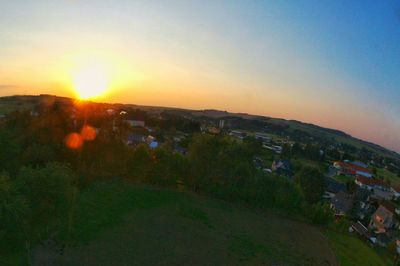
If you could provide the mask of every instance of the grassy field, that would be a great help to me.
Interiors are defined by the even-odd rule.
[[[340,234],[332,231],[327,231],[326,235],[331,243],[339,261],[340,265],[344,266],[351,265],[372,265],[376,266],[383,265],[392,265],[390,261],[384,260],[365,243],[359,239],[351,236],[345,235]]]
[[[399,177],[395,174],[385,169],[379,168],[377,170],[377,174],[379,177],[383,177],[386,180],[390,181],[391,184],[396,186],[400,186],[400,177]]]
[[[355,178],[353,177],[348,176],[344,175],[337,175],[333,177],[335,180],[341,183],[345,184],[350,181],[353,182],[354,182]]]
[[[55,265],[148,265],[261,265],[338,265],[335,255],[326,238],[319,229],[303,223],[272,215],[259,214],[241,207],[205,197],[175,191],[136,187],[118,182],[98,184],[80,193],[69,247],[63,255],[55,258]]]

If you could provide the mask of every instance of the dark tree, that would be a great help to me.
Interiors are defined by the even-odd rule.
[[[305,167],[300,170],[295,179],[302,189],[307,202],[312,203],[316,203],[320,201],[325,190],[325,183],[323,174],[319,170],[315,168],[309,167]]]

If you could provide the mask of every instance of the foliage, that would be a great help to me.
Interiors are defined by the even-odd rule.
[[[334,217],[331,209],[329,205],[321,203],[317,203],[317,204],[311,206],[309,216],[310,214],[310,219],[314,224],[326,226],[330,224],[333,220]]]
[[[325,185],[324,176],[315,168],[308,167],[304,167],[299,172],[296,177],[296,182],[299,184],[303,191],[306,199],[310,204],[316,203],[321,200],[323,194],[325,190]]]
[[[33,241],[44,239],[51,233],[56,233],[60,231],[60,227],[66,226],[68,214],[70,210],[72,202],[74,174],[72,173],[71,169],[64,165],[57,163],[48,163],[45,167],[41,168],[23,167],[20,172],[16,180],[16,185],[18,193],[25,198],[28,205],[28,215],[26,219],[28,238]]]
[[[11,246],[17,245],[18,241],[24,240],[24,225],[27,214],[28,208],[25,198],[17,193],[14,183],[10,179],[8,175],[2,172],[0,175],[0,245],[2,249],[7,248]],[[7,242],[8,246],[4,246]]]
[[[365,243],[359,239],[354,237],[343,234],[338,233],[331,231],[327,231],[326,234],[327,237],[331,243],[335,252],[338,256],[339,263],[344,266],[351,265],[386,265],[382,259]]]

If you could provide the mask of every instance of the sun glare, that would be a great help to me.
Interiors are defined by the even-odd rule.
[[[106,92],[110,85],[109,71],[107,71],[106,67],[99,63],[90,63],[78,69],[73,75],[73,83],[77,96],[81,99],[86,99],[95,98],[101,96]]]

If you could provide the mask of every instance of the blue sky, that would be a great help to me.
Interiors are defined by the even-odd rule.
[[[129,102],[141,104],[176,106],[190,108],[215,108],[232,111],[246,112],[300,120],[346,131],[354,135],[400,151],[400,74],[400,1],[386,1],[89,1],[0,1],[0,95],[23,93],[48,93],[69,95],[67,77],[68,67],[88,54],[114,62],[116,75],[115,85],[108,97],[109,101]]]

